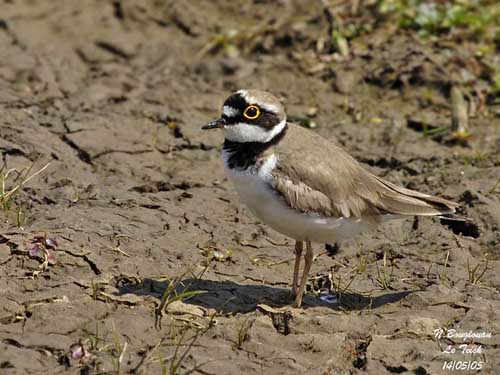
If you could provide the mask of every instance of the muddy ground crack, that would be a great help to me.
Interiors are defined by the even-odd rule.
[[[91,155],[86,151],[80,147],[73,141],[64,134],[60,136],[60,139],[75,151],[78,158],[83,162],[89,165],[93,166],[92,159]]]
[[[19,348],[32,350],[43,353],[43,354],[48,356],[51,355],[57,357],[63,354],[64,350],[59,349],[45,345],[25,345],[14,339],[10,338],[6,338],[1,340],[2,343]]]
[[[106,155],[116,153],[121,153],[125,154],[134,155],[149,153],[155,151],[152,149],[146,149],[142,150],[105,150],[101,152],[98,153],[92,157],[91,156],[91,160],[94,160]]]
[[[73,253],[72,251],[68,250],[63,250],[65,253],[69,255],[74,257],[81,258],[86,262],[94,273],[95,275],[99,275],[103,272],[98,268],[97,264],[88,257],[88,253],[82,254]]]

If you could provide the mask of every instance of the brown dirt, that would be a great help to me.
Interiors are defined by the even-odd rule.
[[[137,2],[128,1],[42,2],[4,0],[0,17],[0,150],[9,167],[21,169],[36,161],[35,170],[50,160],[50,167],[26,186],[15,202],[25,207],[24,229],[19,229],[11,212],[0,225],[0,374],[129,373],[159,374],[184,354],[178,371],[206,374],[387,374],[392,373],[441,374],[444,360],[484,361],[482,374],[496,374],[500,366],[500,187],[495,185],[500,175],[499,108],[487,102],[488,114],[469,119],[475,138],[466,146],[422,134],[422,123],[438,126],[450,124],[449,83],[442,73],[447,51],[421,43],[404,32],[388,32],[360,37],[349,60],[319,63],[309,52],[326,25],[319,4],[286,6],[284,2],[243,1]],[[309,293],[303,309],[291,308],[290,287],[293,257],[291,241],[260,224],[239,203],[219,161],[220,133],[200,131],[200,125],[216,116],[223,99],[235,88],[269,89],[284,99],[290,115],[304,118],[312,106],[318,109],[315,131],[338,142],[375,172],[398,184],[457,199],[473,223],[451,228],[434,219],[398,222],[344,244],[334,255],[317,244],[310,291],[327,286],[341,292],[340,303],[329,304]],[[484,354],[442,354],[447,345],[461,343],[434,337],[433,329],[443,327],[492,333],[493,338],[476,340]],[[241,29],[258,25],[275,26],[224,51],[200,53],[214,35],[230,28]],[[159,328],[155,328],[155,309],[172,278],[183,276],[175,291],[200,290],[206,293],[168,305]],[[58,240],[57,264],[41,268],[42,260],[28,255],[32,240],[41,234]],[[480,263],[480,273],[489,254],[488,268],[479,282],[472,284],[467,270]],[[391,281],[382,288],[384,270]],[[88,355],[78,359],[83,346]]]

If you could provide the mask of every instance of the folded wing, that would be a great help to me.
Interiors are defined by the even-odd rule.
[[[356,217],[386,214],[431,216],[435,215],[452,214],[459,205],[448,200],[400,187],[373,175],[361,167],[359,163],[339,147],[327,140],[311,132],[294,125],[290,125],[288,131],[295,134],[288,134],[277,147],[278,164],[272,173],[274,187],[290,207],[303,212],[314,213],[330,217]]]

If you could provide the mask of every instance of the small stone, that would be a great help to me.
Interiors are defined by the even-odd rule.
[[[336,70],[335,73],[335,77],[334,86],[335,90],[342,94],[348,94],[352,93],[355,87],[359,81],[359,76],[355,72],[343,70]]]
[[[187,304],[181,301],[174,301],[167,306],[167,311],[170,313],[177,315],[189,314],[190,315],[201,317],[205,316],[205,311],[201,308],[197,306],[189,304]]]
[[[312,106],[307,109],[306,114],[309,117],[315,117],[317,115],[318,111],[318,107],[314,106]]]

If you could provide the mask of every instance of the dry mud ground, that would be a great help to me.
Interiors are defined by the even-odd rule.
[[[22,169],[36,162],[32,173],[50,161],[49,167],[27,185],[14,201],[23,211],[20,229],[16,224],[15,212],[1,213],[0,236],[0,374],[200,373],[205,374],[394,374],[500,373],[500,210],[499,107],[489,102],[486,113],[469,119],[474,137],[466,146],[422,134],[422,124],[449,125],[451,113],[446,79],[447,57],[466,52],[425,45],[402,31],[363,36],[349,59],[317,62],[312,51],[325,23],[319,3],[200,1],[181,2],[41,1],[0,1],[0,151],[9,168]],[[291,116],[306,117],[317,109],[315,131],[338,142],[373,171],[395,183],[458,200],[472,223],[448,227],[436,219],[401,221],[336,247],[319,245],[304,309],[291,308],[290,288],[293,257],[291,241],[263,226],[242,207],[224,174],[219,158],[221,134],[199,131],[200,125],[216,116],[224,97],[236,88],[267,88],[283,98]],[[240,30],[257,25],[268,29],[248,40],[237,40],[218,51],[207,47],[214,35],[231,28]],[[461,353],[462,338],[436,338],[433,330],[443,328],[492,334],[488,337],[465,339],[470,348],[479,348],[480,353]],[[54,264],[44,264],[40,254],[28,254],[37,235],[57,240]],[[481,371],[443,370],[444,361],[482,363]],[[338,293],[338,303],[327,303],[312,293],[329,288]],[[155,311],[164,294],[167,305],[159,326],[155,327]],[[188,291],[205,291],[182,302],[171,300]],[[458,350],[453,354],[443,353],[449,345]]]

